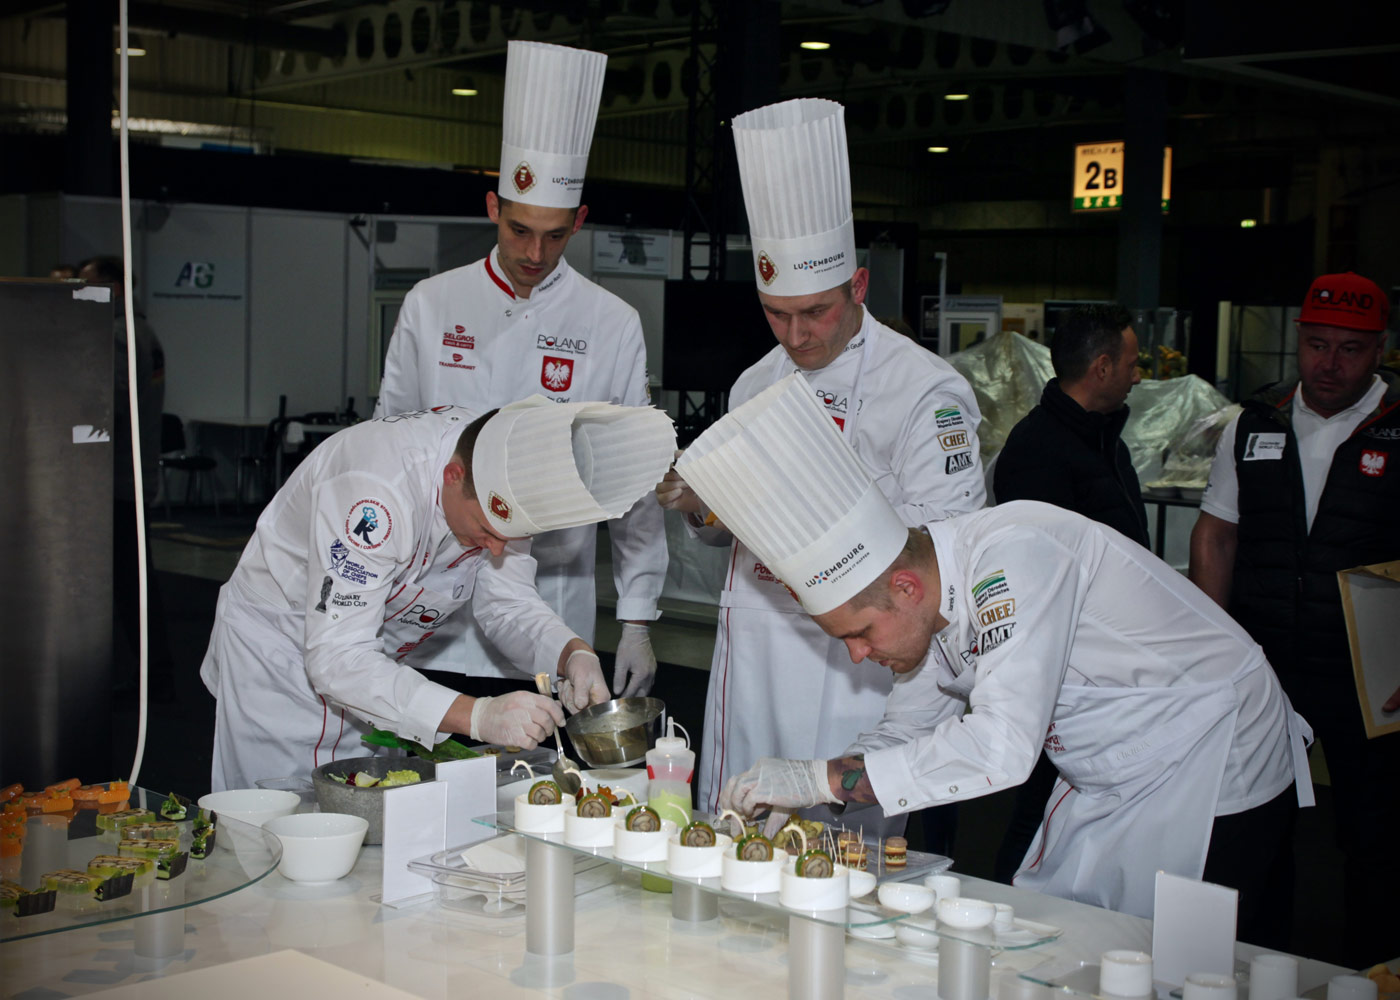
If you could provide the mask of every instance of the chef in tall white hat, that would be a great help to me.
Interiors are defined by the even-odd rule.
[[[864,306],[870,274],[857,263],[843,107],[832,101],[802,98],[737,115],[733,129],[751,236],[758,299],[779,344],[737,379],[729,403],[736,408],[793,372],[802,372],[814,400],[874,476],[878,491],[907,526],[978,509],[986,499],[976,433],[980,416],[971,387],[949,364],[877,321]],[[692,529],[706,543],[732,546],[706,703],[706,723],[697,788],[699,806],[714,811],[724,781],[764,756],[823,757],[835,754],[881,717],[891,679],[852,667],[840,645],[822,633],[790,598],[765,554],[711,522],[678,468],[657,489],[662,505],[684,512]],[[884,827],[903,829],[903,816]],[[865,824],[874,832],[878,817]]]
[[[1043,745],[1062,775],[1046,808],[1045,820],[1015,879],[1016,885],[1149,917],[1158,869],[1240,888],[1240,934],[1245,940],[1266,916],[1291,858],[1290,822],[1298,805],[1312,802],[1304,745],[1306,725],[1293,710],[1259,647],[1211,600],[1172,568],[1120,533],[1071,511],[1024,500],[905,529],[798,376],[791,376],[722,419],[689,448],[676,467],[715,515],[766,561],[818,625],[870,671],[895,678],[885,717],[841,752],[824,759],[764,759],[726,782],[719,804],[748,816],[820,804],[876,803],[890,815],[992,793],[1024,781]]]
[[[262,514],[230,580],[222,589],[201,676],[217,702],[212,781],[214,789],[250,787],[258,778],[304,776],[331,760],[365,755],[359,739],[373,725],[430,747],[455,732],[488,742],[532,747],[565,718],[553,701],[529,690],[475,698],[434,682],[404,663],[410,653],[441,638],[442,626],[453,617],[475,616],[488,636],[520,669],[559,678],[561,700],[577,709],[598,694],[578,687],[581,661],[597,671],[597,655],[539,597],[529,539],[557,529],[619,517],[651,488],[670,463],[675,441],[670,419],[655,409],[588,403],[558,405],[538,397],[480,416],[451,405],[369,421],[332,435],[299,466]]]
[[[375,414],[381,416],[449,403],[484,411],[537,392],[559,403],[601,401],[637,406],[650,404],[643,337],[638,311],[573,270],[563,252],[588,215],[582,191],[607,60],[602,53],[542,43],[511,41],[508,46],[499,184],[485,196],[487,214],[497,229],[497,245],[483,260],[424,279],[406,296],[386,358]],[[623,622],[612,686],[618,696],[648,693],[657,667],[646,625],[654,619],[668,561],[662,514],[653,497],[645,497],[609,528],[618,617]],[[534,542],[539,593],[576,634],[592,642],[596,620],[595,567],[596,527],[587,525],[550,531]],[[460,616],[450,641],[408,655],[414,665],[434,672],[494,678],[488,685],[503,691],[527,682],[470,616]],[[576,688],[607,693],[601,670],[593,678],[577,677]]]

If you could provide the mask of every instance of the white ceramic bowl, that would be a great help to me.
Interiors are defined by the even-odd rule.
[[[901,922],[895,927],[895,936],[899,943],[910,948],[927,951],[936,949],[939,944],[939,936],[935,930],[925,927],[916,926]]]
[[[863,897],[876,888],[877,880],[873,874],[867,871],[850,868],[848,876],[850,897],[854,899]]]
[[[640,863],[663,862],[667,860],[667,842],[679,829],[673,821],[663,819],[660,830],[648,832],[626,830],[626,810],[617,810],[614,832],[614,855],[621,860]]]
[[[616,825],[616,817],[612,814],[600,817],[586,817],[577,815],[576,810],[567,810],[564,814],[564,841],[571,846],[593,848],[613,848]]]
[[[1008,932],[1015,929],[1014,920],[1014,909],[1010,904],[994,903],[995,913],[992,926],[996,932]]]
[[[970,930],[989,926],[995,918],[995,905],[987,901],[958,897],[949,899],[939,899],[937,905],[937,919],[952,928]]]
[[[937,874],[925,877],[923,884],[934,892],[938,900],[956,898],[961,895],[961,880],[955,876],[944,874]]]
[[[798,876],[795,870],[795,861],[790,860],[781,872],[780,881],[780,902],[786,907],[806,911],[821,911],[845,908],[849,901],[848,869],[840,864],[835,865],[832,876],[825,878],[814,878]]]
[[[879,886],[877,893],[880,904],[888,908],[912,914],[921,913],[933,906],[935,899],[934,891],[924,886],[906,882],[887,882]]]
[[[765,861],[741,860],[731,851],[722,856],[721,887],[730,891],[759,894],[779,891],[781,873],[788,860],[786,853],[779,850],[773,859]]]
[[[331,882],[348,874],[356,862],[369,825],[365,818],[338,813],[303,813],[275,817],[264,824],[264,829],[278,837],[282,844],[282,857],[278,871],[286,878],[301,882]]]
[[[733,840],[727,834],[716,833],[716,844],[706,847],[690,847],[679,843],[677,834],[670,837],[667,842],[667,867],[669,875],[690,878],[718,877],[722,875],[723,855],[732,848]]]
[[[258,827],[263,826],[268,820],[293,814],[301,804],[301,797],[290,790],[255,789],[234,789],[209,793],[198,799],[199,808],[215,812],[219,817]],[[232,849],[256,850],[262,846],[261,841],[235,826],[220,826],[216,838],[216,846]]]
[[[563,833],[565,828],[565,815],[572,807],[572,803],[568,801],[552,804],[540,805],[529,803],[524,793],[515,797],[515,825],[520,830],[533,833]]]

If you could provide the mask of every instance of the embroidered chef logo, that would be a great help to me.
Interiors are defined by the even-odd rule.
[[[760,278],[765,286],[771,285],[776,278],[777,270],[775,265],[766,252],[760,252],[757,258],[757,270]]]
[[[1367,448],[1360,456],[1359,468],[1363,474],[1373,477],[1380,477],[1384,473],[1387,461],[1387,452]]]
[[[978,611],[978,620],[984,627],[993,625],[1011,617],[1015,614],[1015,599],[1009,599],[989,604]]]
[[[1247,438],[1242,460],[1247,461],[1272,460],[1281,460],[1285,446],[1286,435],[1282,433],[1251,433]]]
[[[346,536],[350,542],[358,547],[369,550],[379,548],[390,537],[392,530],[392,517],[386,505],[377,499],[367,498],[356,502],[347,515],[345,527]]]
[[[950,430],[939,433],[937,437],[943,451],[954,451],[968,448],[968,436],[966,430]]]
[[[546,355],[542,360],[541,383],[545,388],[558,392],[568,390],[571,386],[573,371],[574,361],[571,359]]]
[[[934,413],[936,426],[939,430],[961,425],[962,421],[960,410],[958,407],[937,408]]]
[[[493,491],[489,498],[489,509],[491,514],[498,519],[507,522],[511,521],[512,513],[512,509],[509,503]]]
[[[535,186],[536,181],[531,168],[527,162],[522,161],[515,169],[512,175],[512,183],[517,193],[524,194]]]
[[[971,594],[976,608],[981,608],[988,602],[1009,592],[1003,571],[999,570],[990,574],[971,587]]]

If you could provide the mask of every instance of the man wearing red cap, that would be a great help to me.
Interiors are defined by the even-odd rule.
[[[1381,873],[1389,870],[1395,829],[1400,829],[1400,805],[1393,788],[1400,771],[1400,739],[1367,740],[1354,681],[1336,571],[1400,557],[1400,376],[1378,368],[1387,342],[1388,298],[1374,282],[1350,272],[1321,276],[1313,282],[1298,318],[1298,383],[1270,385],[1243,403],[1243,412],[1222,434],[1191,542],[1190,577],[1259,641],[1290,697],[1311,724],[1325,751],[1336,810],[1338,842],[1345,856],[1345,895],[1351,965],[1365,964],[1393,951],[1400,928]],[[1399,690],[1386,701],[1386,712],[1400,709]]]

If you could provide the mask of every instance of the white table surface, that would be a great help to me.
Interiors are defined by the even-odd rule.
[[[356,977],[424,998],[492,997],[626,998],[775,997],[786,996],[786,922],[781,917],[739,918],[721,901],[720,919],[691,925],[671,918],[671,896],[645,892],[630,884],[610,885],[578,897],[574,956],[549,966],[525,955],[525,917],[494,918],[444,909],[433,900],[402,909],[384,908],[370,899],[379,889],[382,849],[367,846],[350,876],[330,885],[310,886],[289,882],[276,872],[238,893],[185,910],[185,953],[168,960],[140,959],[133,954],[134,929],[130,922],[114,923],[0,945],[0,989],[4,996],[40,1000],[135,986],[197,970],[216,970],[207,977],[218,981],[246,966],[217,972],[217,967],[290,949],[332,965]],[[1151,924],[1146,920],[965,877],[963,895],[1012,904],[1018,916],[1064,928],[1061,939],[1028,951],[1002,953],[995,965],[992,997],[998,996],[1000,978],[1045,962],[1061,968],[1080,962],[1094,963],[1107,948],[1151,949]],[[879,947],[847,938],[847,997],[891,1000],[936,999],[936,969],[897,948]],[[1344,969],[1305,959],[1300,964],[1300,994],[1315,990]],[[258,970],[289,960],[284,956],[252,964]],[[1258,949],[1239,944],[1236,954],[1245,960]],[[193,983],[185,996],[208,995]],[[270,995],[254,988],[241,996]]]

